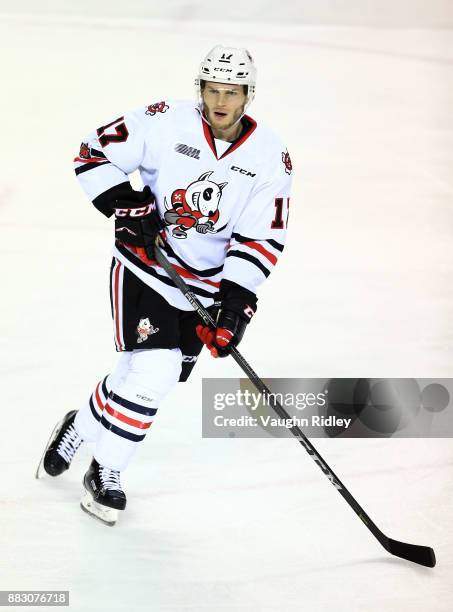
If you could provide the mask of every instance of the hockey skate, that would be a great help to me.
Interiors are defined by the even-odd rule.
[[[172,232],[173,237],[180,239],[184,239],[187,238],[187,232],[178,227],[179,228],[174,228]]]
[[[34,476],[38,479],[45,475],[46,473],[52,476],[58,476],[69,468],[73,458],[77,450],[83,441],[78,434],[73,425],[77,411],[74,410],[67,413],[61,421],[57,423],[49,439]]]
[[[105,524],[111,526],[115,525],[118,517],[118,512],[124,510],[126,506],[126,496],[121,488],[120,477],[120,472],[108,468],[101,465],[93,458],[92,462],[84,477],[85,494],[80,503],[81,509],[101,521]]]

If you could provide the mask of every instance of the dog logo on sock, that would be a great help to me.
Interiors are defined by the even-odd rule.
[[[138,335],[137,343],[141,343],[146,341],[150,335],[157,333],[159,330],[159,328],[156,328],[150,323],[149,318],[141,318],[138,325],[136,331]]]

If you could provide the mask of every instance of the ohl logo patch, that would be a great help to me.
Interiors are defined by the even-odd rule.
[[[193,182],[185,189],[177,189],[172,193],[170,204],[165,197],[164,202],[166,210],[164,218],[168,225],[176,225],[172,230],[172,236],[179,239],[187,239],[187,232],[192,229],[201,234],[217,233],[226,227],[216,228],[220,216],[219,205],[223,190],[228,183],[224,182],[219,184],[209,179],[214,171],[209,171],[202,174],[197,180]]]
[[[165,113],[167,109],[168,111],[169,106],[164,102],[166,101],[160,101],[162,102],[155,103],[148,106],[145,112],[145,114],[152,116],[156,115],[156,113]]]

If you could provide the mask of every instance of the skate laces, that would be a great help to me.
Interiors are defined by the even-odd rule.
[[[63,436],[57,448],[57,451],[63,458],[67,463],[71,462],[77,450],[82,442],[82,440],[72,424],[71,424],[66,431]]]
[[[120,472],[111,469],[100,465],[99,468],[99,474],[101,482],[104,488],[108,490],[121,490],[120,476]]]

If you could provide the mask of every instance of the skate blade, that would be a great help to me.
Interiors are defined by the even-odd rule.
[[[57,423],[52,432],[46,445],[43,453],[35,473],[35,479],[39,479],[47,474],[43,466],[44,460],[45,455],[48,449],[58,435],[63,425],[64,418]]]
[[[94,500],[90,493],[86,492],[80,503],[80,506],[83,511],[105,524],[109,526],[113,526],[116,524],[118,517],[118,510],[100,504]]]

